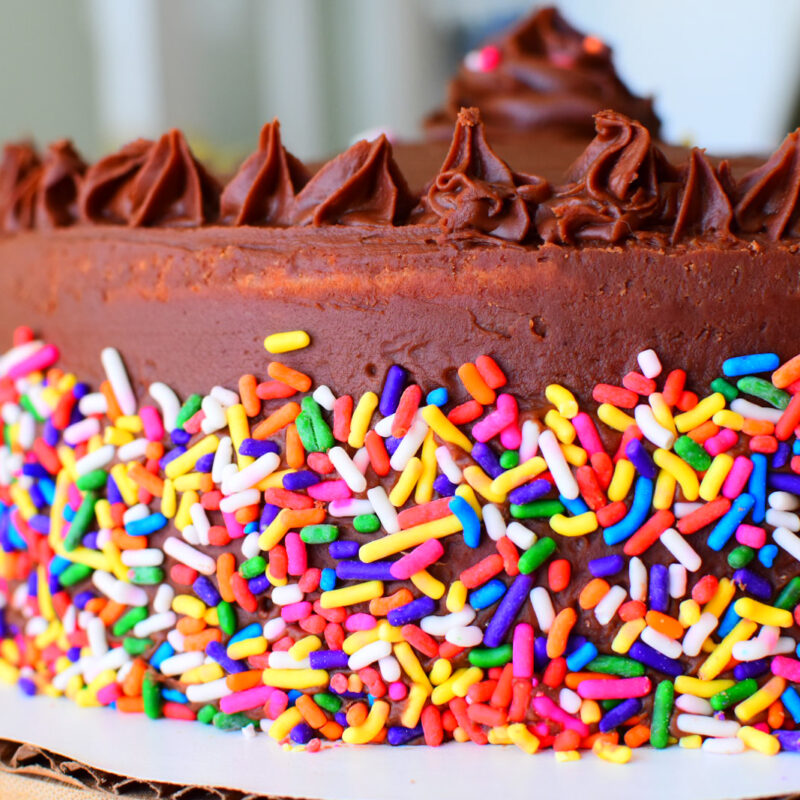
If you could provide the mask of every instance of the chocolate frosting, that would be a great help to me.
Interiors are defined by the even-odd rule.
[[[644,226],[657,224],[669,216],[674,204],[669,200],[675,195],[679,173],[652,142],[650,133],[645,126],[614,111],[603,111],[595,115],[596,136],[568,171],[566,184],[558,188],[554,197],[543,205],[537,215],[537,225],[544,241],[565,244],[589,241],[619,242]]]
[[[260,134],[258,148],[242,165],[237,173],[225,187],[221,197],[221,217],[223,221],[236,225],[289,225],[292,221],[296,194],[308,183],[309,174],[302,162],[286,151],[281,142],[279,121],[275,119],[263,126]]]
[[[556,126],[586,133],[592,132],[592,114],[609,106],[640,120],[653,134],[658,135],[660,123],[653,111],[651,101],[632,95],[619,78],[613,65],[610,48],[595,37],[586,36],[568,24],[556,9],[551,7],[542,9],[525,19],[503,37],[491,43],[497,64],[485,71],[471,68],[467,59],[450,84],[444,108],[432,115],[425,124],[431,133],[438,133],[455,119],[461,106],[476,106],[480,108],[488,128],[516,131]]]
[[[531,219],[526,200],[534,205],[549,195],[549,184],[539,177],[514,175],[508,166],[488,145],[478,109],[471,108],[460,111],[450,149],[442,166],[427,194],[427,206],[440,220],[441,227],[448,233],[473,229],[506,240],[520,242],[528,235]]]
[[[0,226],[3,230],[11,232],[32,227],[34,222],[35,190],[40,167],[40,160],[33,147],[25,142],[5,144],[0,165]]]
[[[703,150],[694,147],[690,154],[688,165],[685,169],[672,235],[672,242],[688,237],[702,235],[713,235],[719,238],[732,238],[731,229],[733,211],[728,192],[732,192],[732,187],[722,185],[730,183],[727,164],[723,162],[718,169],[714,168]]]
[[[40,228],[60,227],[72,224],[79,219],[78,198],[82,179],[86,169],[86,164],[68,140],[59,140],[50,145],[46,153],[39,173],[35,207],[35,223]]]
[[[737,186],[734,212],[737,224],[741,231],[749,233],[764,233],[773,240],[800,235],[800,226],[798,222],[798,195],[800,191],[800,162],[798,148],[799,129],[788,135],[779,148],[764,164],[744,176]]]
[[[374,224],[385,225],[398,224],[406,219],[415,202],[405,180],[393,158],[391,143],[382,135],[373,141],[361,140],[323,166],[297,196],[292,221],[297,225]]]
[[[176,226],[199,226],[216,218],[218,206],[219,186],[194,157],[182,133],[174,129],[164,134],[157,142],[140,139],[126,145],[117,152],[101,160],[88,170],[80,196],[81,217],[86,221],[125,224],[134,227],[155,225]]]

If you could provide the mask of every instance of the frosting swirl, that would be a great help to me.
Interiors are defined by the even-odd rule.
[[[3,230],[11,232],[34,227],[35,194],[41,162],[33,147],[27,142],[5,144],[3,151],[2,162],[0,162],[0,226]]]
[[[308,181],[309,175],[303,164],[282,146],[279,123],[276,119],[262,127],[259,139],[258,149],[246,159],[236,174],[225,187],[221,196],[221,220],[236,225],[291,225],[296,195]]]
[[[382,135],[373,141],[361,140],[323,166],[297,195],[291,221],[298,225],[373,224],[388,225],[399,224],[406,219],[415,202],[403,176],[393,158],[391,143]]]
[[[719,169],[715,169],[703,150],[698,148],[691,148],[688,165],[685,167],[671,238],[673,242],[689,237],[714,234],[719,238],[732,238],[731,225],[733,218],[733,211],[729,195],[732,190],[729,177],[727,163],[723,162]]]
[[[83,176],[86,170],[86,164],[68,140],[59,140],[48,147],[43,160],[37,183],[35,214],[37,226],[42,228],[68,226],[79,219],[78,196]]]
[[[531,176],[515,175],[504,161],[489,147],[478,108],[460,110],[450,149],[440,170],[427,193],[427,203],[429,210],[439,217],[441,226],[446,233],[468,230],[477,231],[507,240],[521,242],[527,237],[532,218],[526,201],[534,205],[549,194],[549,185],[542,179]]]
[[[613,108],[641,121],[656,136],[661,124],[652,110],[652,101],[632,95],[615,72],[610,48],[595,37],[583,35],[569,24],[554,7],[539,9],[503,36],[484,48],[478,61],[468,56],[449,85],[445,106],[426,120],[426,127],[433,135],[442,135],[452,123],[462,106],[479,106],[488,130],[521,131],[557,126],[585,133],[592,132],[592,114],[604,108]]]
[[[85,221],[124,224],[134,227],[155,225],[174,226],[199,226],[215,218],[218,210],[219,186],[194,157],[182,133],[174,129],[161,136],[157,142],[141,139],[126,145],[117,152],[100,160],[87,171],[79,200],[81,216]]]

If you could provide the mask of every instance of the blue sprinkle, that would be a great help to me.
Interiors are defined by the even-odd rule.
[[[146,536],[154,533],[160,530],[166,526],[168,521],[166,517],[158,511],[138,520],[133,520],[125,525],[127,534],[133,536]]]
[[[567,658],[567,665],[570,671],[577,672],[581,670],[593,660],[599,654],[596,646],[590,642],[586,642]]]
[[[728,377],[736,377],[774,371],[780,364],[780,360],[777,354],[771,353],[764,353],[762,354],[754,354],[730,358],[724,361],[722,366],[723,374]]]
[[[182,704],[186,704],[189,702],[187,696],[182,692],[177,689],[171,688],[162,688],[161,692],[164,699],[168,701]]]
[[[800,723],[800,695],[794,687],[789,687],[781,694],[781,700],[784,706],[791,716],[795,723]]]
[[[769,568],[773,566],[774,561],[778,554],[778,547],[772,543],[765,545],[759,550],[758,555],[759,560],[764,567]]]
[[[445,405],[449,399],[449,395],[447,389],[443,387],[439,387],[429,392],[425,399],[427,404],[435,405],[440,407]]]
[[[755,504],[754,495],[745,493],[734,500],[730,509],[717,523],[709,535],[707,541],[708,546],[715,551],[719,551],[723,549]]]
[[[560,494],[559,496],[559,500],[572,515],[577,516],[589,511],[589,507],[586,503],[580,496],[574,499],[567,498]]]
[[[604,530],[604,540],[607,545],[611,546],[621,543],[630,537],[645,521],[649,513],[652,501],[655,482],[641,475],[636,482],[633,501],[627,514],[623,519]]]
[[[764,521],[766,512],[767,459],[765,455],[758,453],[751,454],[751,459],[753,466],[748,485],[748,492],[753,496],[754,502],[752,510],[752,520],[756,523],[760,523]]]
[[[229,639],[228,645],[232,644],[236,642],[258,637],[263,636],[263,630],[261,625],[257,623],[251,623],[240,630]]]
[[[174,655],[175,651],[168,641],[164,641],[157,649],[151,657],[149,662],[154,668],[158,670],[163,662],[168,658]]]
[[[329,568],[323,568],[320,579],[320,589],[323,591],[329,591],[334,589],[336,585],[336,570]]]
[[[448,507],[451,512],[456,515],[463,527],[463,536],[465,544],[471,548],[477,548],[480,543],[481,524],[476,513],[470,504],[463,497],[457,496],[449,500]]]
[[[727,609],[721,621],[718,629],[716,633],[720,638],[724,638],[727,634],[731,632],[741,619],[741,618],[734,610],[734,604],[731,604]]]
[[[502,580],[495,578],[473,591],[469,596],[469,603],[475,610],[479,610],[489,607],[498,601],[506,593],[506,587]]]

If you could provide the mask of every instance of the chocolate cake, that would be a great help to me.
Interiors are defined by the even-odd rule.
[[[458,113],[450,149],[423,194],[411,190],[386,138],[359,142],[312,174],[283,147],[277,121],[263,127],[257,149],[224,187],[196,160],[180,132],[135,142],[88,167],[68,142],[55,143],[40,157],[29,144],[7,146],[0,170],[0,331],[12,347],[0,360],[3,444],[0,448],[0,676],[28,693],[64,694],[81,705],[200,722],[225,730],[263,728],[275,739],[314,749],[327,742],[437,745],[449,740],[515,744],[528,753],[551,746],[566,761],[590,747],[607,760],[625,762],[639,745],[701,747],[718,751],[800,749],[797,645],[800,560],[800,321],[797,279],[797,132],[763,163],[712,160],[700,149],[664,151],[645,124],[612,110],[595,114],[595,136],[558,178],[515,169],[492,150],[477,108]]]

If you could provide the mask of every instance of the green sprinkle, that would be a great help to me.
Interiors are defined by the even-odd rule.
[[[381,526],[379,518],[374,514],[361,514],[353,518],[353,526],[356,531],[360,533],[373,533],[379,530]]]
[[[550,537],[542,537],[520,557],[518,564],[519,571],[523,574],[528,574],[534,571],[545,562],[556,549],[556,542]]]
[[[232,604],[223,600],[216,607],[218,615],[219,625],[221,629],[226,635],[231,636],[236,632],[237,626],[236,615],[235,610]]]
[[[637,677],[645,675],[646,670],[643,664],[633,659],[626,657],[614,655],[599,655],[587,664],[587,669],[599,673],[616,675],[626,677]]]
[[[677,439],[674,445],[674,450],[676,454],[690,466],[697,471],[706,471],[710,466],[712,461],[711,457],[703,447],[688,436],[683,435]]]
[[[754,694],[759,688],[756,680],[752,678],[748,678],[735,684],[729,688],[715,694],[710,697],[709,701],[713,709],[717,711],[723,710],[744,700]]]
[[[154,642],[151,638],[144,638],[126,637],[123,641],[123,648],[129,655],[134,656],[141,655],[151,647],[153,646]]]
[[[156,585],[162,583],[166,577],[163,568],[152,566],[147,567],[136,567],[131,570],[131,582],[135,584],[144,585]]]
[[[337,713],[343,704],[340,698],[330,693],[317,693],[313,695],[314,701],[323,709],[331,713]]]
[[[162,715],[162,698],[160,688],[151,675],[147,674],[143,678],[142,691],[144,710],[147,717],[151,719],[159,719]]]
[[[96,469],[78,478],[76,482],[77,488],[82,491],[97,491],[106,487],[108,474],[104,469]]]
[[[94,517],[94,509],[98,498],[94,493],[88,492],[84,497],[82,502],[71,523],[66,537],[63,543],[66,550],[71,551],[78,547],[83,537],[88,531]]]
[[[669,724],[674,702],[674,684],[668,680],[662,680],[657,687],[655,693],[650,734],[650,742],[655,748],[663,749],[669,744]]]
[[[71,587],[88,578],[94,570],[84,564],[72,563],[59,575],[59,582],[62,587]]]
[[[239,572],[242,577],[249,580],[264,574],[267,567],[267,561],[260,555],[251,558],[242,563],[239,568]]]
[[[301,406],[303,413],[307,414],[310,419],[317,448],[317,451],[325,452],[334,445],[334,438],[330,428],[323,418],[322,414],[322,410],[318,403],[312,397],[308,396],[301,401]]]
[[[114,623],[112,630],[114,636],[123,636],[127,633],[139,622],[147,618],[148,614],[146,607],[136,607],[129,610]]]
[[[769,381],[757,377],[749,376],[738,379],[737,387],[741,392],[761,399],[778,409],[783,410],[787,407],[791,399],[790,394],[776,387]]]
[[[240,730],[248,725],[254,724],[252,719],[251,719],[241,712],[230,714],[219,711],[212,717],[212,725],[219,730]]]
[[[779,594],[774,604],[775,607],[787,610],[793,609],[800,601],[800,576],[795,576],[789,581]]]
[[[564,505],[558,500],[537,500],[523,504],[510,504],[510,512],[512,516],[517,519],[540,518],[549,518],[559,513],[563,513],[565,509]]]
[[[211,704],[207,704],[200,709],[197,713],[197,720],[203,724],[208,725],[212,723],[214,717],[218,712],[217,708]]]
[[[300,537],[302,541],[308,544],[321,544],[333,542],[338,538],[338,526],[330,524],[317,524],[303,527],[300,532]]]
[[[737,569],[744,567],[751,562],[756,555],[756,551],[751,547],[744,545],[738,546],[729,553],[727,559],[728,563],[732,568]]]
[[[318,452],[318,448],[313,426],[310,416],[302,411],[295,420],[296,429],[306,452]]]
[[[724,396],[728,404],[738,397],[739,392],[735,387],[723,378],[720,377],[712,381],[710,385],[712,392],[718,392]]]
[[[39,414],[35,406],[27,395],[23,395],[20,399],[19,404],[33,416],[38,423],[44,423],[45,419]]]
[[[520,458],[518,450],[506,450],[501,455],[499,461],[501,467],[506,470],[511,469],[518,466]]]
[[[477,667],[485,669],[504,665],[512,660],[512,645],[507,643],[493,648],[475,648],[470,651],[468,657],[470,664]]]
[[[177,428],[182,428],[185,422],[189,420],[196,413],[200,410],[202,401],[202,396],[198,394],[192,394],[187,399],[181,408],[177,416],[175,424]]]
[[[604,711],[609,711],[619,705],[623,701],[620,699],[606,699],[599,702]]]

